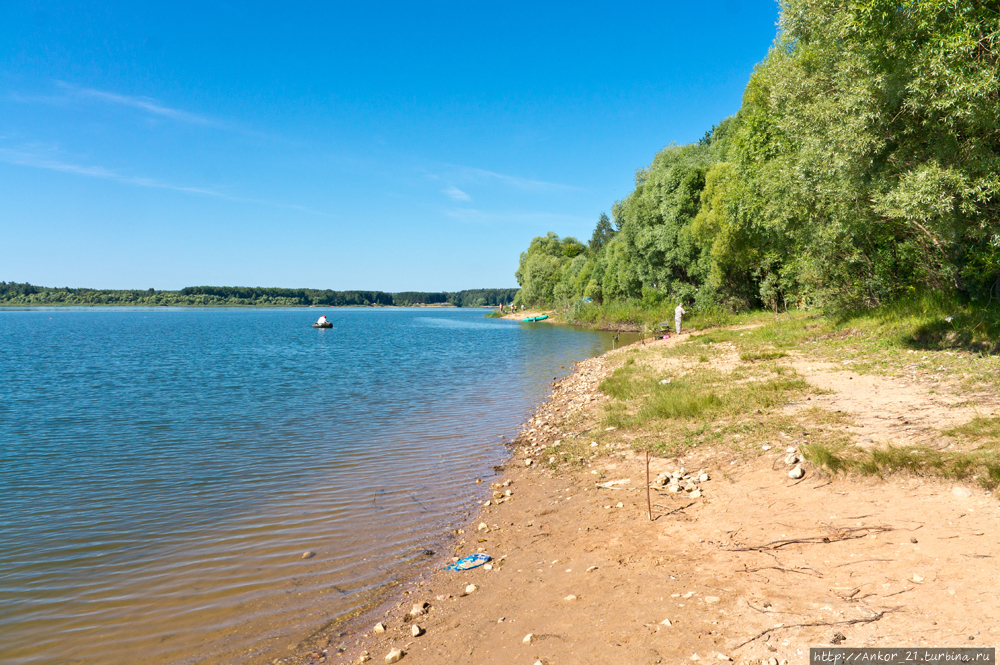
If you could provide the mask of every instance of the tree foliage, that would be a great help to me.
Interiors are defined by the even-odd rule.
[[[849,308],[870,307],[895,300],[912,288],[984,299],[1000,274],[1000,4],[970,0],[784,0],[776,43],[748,81],[740,111],[712,128],[697,144],[667,147],[636,175],[634,191],[613,206],[614,233],[606,217],[600,219],[579,270],[558,261],[538,270],[518,270],[523,300],[531,304],[580,298],[654,301],[675,298],[735,308],[793,302]],[[544,289],[532,283],[536,273],[547,282]],[[591,276],[581,289],[581,274]]]
[[[142,306],[402,306],[432,304],[449,304],[460,307],[494,306],[513,301],[518,289],[477,289],[454,292],[411,292],[389,293],[377,291],[344,291],[256,287],[200,286],[186,287],[178,291],[134,290],[101,290],[82,288],[51,288],[26,284],[0,282],[0,305],[119,305]]]

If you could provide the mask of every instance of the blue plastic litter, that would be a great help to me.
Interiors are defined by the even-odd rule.
[[[462,571],[471,569],[482,565],[491,560],[491,556],[481,553],[470,555],[460,559],[456,562],[444,567],[444,570],[449,570]]]

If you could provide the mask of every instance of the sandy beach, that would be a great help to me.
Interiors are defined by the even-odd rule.
[[[465,527],[455,532],[452,551],[437,553],[433,567],[399,588],[385,604],[348,624],[324,629],[273,663],[339,663],[384,662],[505,664],[730,662],[772,665],[807,663],[808,647],[994,646],[1000,636],[996,526],[1000,513],[996,498],[977,485],[910,476],[879,478],[823,474],[799,458],[798,449],[810,436],[847,436],[863,447],[873,440],[932,446],[953,445],[940,433],[943,426],[1000,410],[996,394],[969,395],[921,380],[856,373],[848,367],[792,352],[785,361],[817,389],[805,399],[782,407],[799,424],[774,436],[737,435],[723,445],[692,446],[673,458],[650,460],[651,505],[647,506],[645,455],[633,452],[636,435],[602,424],[608,398],[597,389],[600,382],[629,358],[664,363],[657,351],[686,340],[686,335],[643,345],[635,344],[580,363],[573,374],[553,384],[553,393],[511,445],[510,462],[494,477],[484,479],[484,502]],[[478,552],[492,556],[491,565],[462,572],[440,570],[451,559]],[[851,417],[831,422],[816,418],[818,408]],[[712,365],[740,362],[724,352]]]

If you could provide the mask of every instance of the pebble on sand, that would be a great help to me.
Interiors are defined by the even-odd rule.
[[[533,464],[533,460],[529,458],[525,460],[525,466],[530,466]]]
[[[667,618],[660,622],[661,625],[668,626],[672,626],[672,622]]]
[[[692,498],[699,498],[703,495],[702,494],[700,490],[694,490],[688,495]]]
[[[405,654],[404,652],[398,649],[392,649],[385,657],[385,663],[390,664],[395,663],[401,660]]]
[[[414,604],[409,613],[413,617],[425,615],[426,611],[427,603]]]
[[[308,559],[313,557],[317,554],[316,553],[312,551],[307,551],[302,554],[301,558],[304,559]]]
[[[472,593],[476,591],[478,587],[474,584],[469,584],[465,589],[465,594],[467,595]]]
[[[414,623],[411,628],[411,633],[414,637],[418,637],[422,635],[426,632],[422,627]]]
[[[577,600],[577,596],[576,596],[572,594],[567,596],[563,599],[566,601],[570,601],[571,602]]]
[[[525,644],[531,644],[533,636],[533,635],[534,634],[530,633],[523,638],[522,642]]]
[[[797,464],[790,472],[789,470],[788,476],[793,479],[801,479],[805,475],[805,471]]]
[[[386,626],[381,621],[374,626],[374,632],[379,633],[385,632],[386,630]]]

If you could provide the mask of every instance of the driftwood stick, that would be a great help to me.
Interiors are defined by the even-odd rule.
[[[759,551],[771,549],[777,549],[792,544],[814,544],[829,543],[865,537],[871,533],[879,533],[893,531],[893,527],[881,526],[861,527],[843,530],[839,532],[824,536],[817,536],[776,540],[764,544],[731,549],[726,551]]]
[[[777,630],[808,627],[826,627],[850,625],[865,624],[878,621],[893,609],[876,613],[873,617],[862,619],[858,619],[836,622],[818,622],[795,624],[767,629],[761,632],[733,648],[738,649],[772,632]]]

